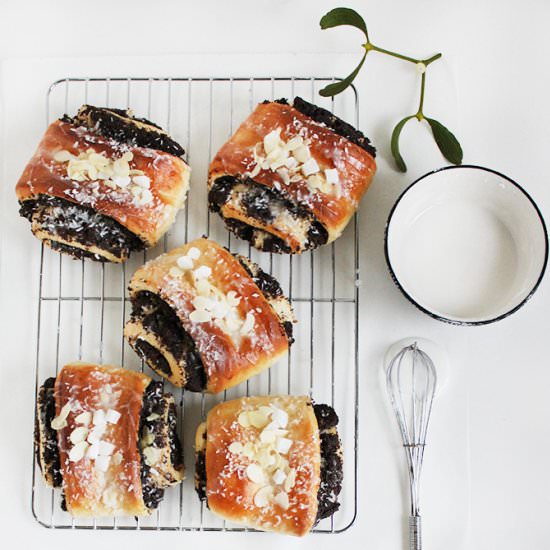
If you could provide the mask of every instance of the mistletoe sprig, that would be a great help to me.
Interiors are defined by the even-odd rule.
[[[432,132],[435,141],[443,156],[451,163],[457,165],[462,164],[463,152],[458,141],[451,131],[438,121],[425,115],[423,111],[427,69],[431,63],[441,58],[442,54],[438,53],[426,59],[418,59],[379,47],[372,43],[364,19],[353,9],[340,7],[332,10],[323,16],[320,21],[321,28],[326,29],[341,26],[352,26],[362,31],[367,41],[362,46],[365,52],[360,62],[351,74],[342,80],[331,84],[319,91],[320,95],[326,97],[334,96],[342,92],[349,87],[358,74],[370,52],[378,52],[416,65],[417,70],[421,76],[420,95],[419,106],[417,111],[399,121],[392,132],[391,141],[391,151],[399,170],[404,172],[408,169],[399,149],[399,138],[406,123],[414,118],[421,122],[427,122]]]

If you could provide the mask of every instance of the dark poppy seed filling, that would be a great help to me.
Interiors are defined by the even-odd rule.
[[[183,467],[183,453],[177,430],[177,419],[175,405],[163,392],[163,383],[159,381],[152,381],[147,387],[144,393],[140,418],[140,425],[138,443],[141,461],[141,470],[142,492],[145,505],[150,509],[157,508],[164,495],[164,488],[159,486],[153,475],[152,469],[145,461],[140,440],[145,433],[153,435],[153,444],[156,448],[163,449],[168,444],[170,451],[170,458],[171,466],[175,471]],[[164,473],[165,481],[171,484],[177,481],[172,475]]]
[[[291,248],[286,244],[284,240],[263,230],[255,228],[239,220],[229,218],[225,218],[224,220],[226,228],[239,238],[252,243],[261,242],[262,245],[261,250],[265,252],[280,253],[287,254],[292,252]]]
[[[314,249],[327,242],[328,238],[328,232],[321,223],[317,221],[308,209],[286,198],[280,190],[267,187],[249,178],[240,178],[236,176],[222,176],[213,182],[208,195],[209,207],[212,212],[220,212],[223,206],[230,202],[248,216],[266,225],[277,225],[277,219],[282,213],[291,218],[296,225],[306,229],[304,241],[300,246],[305,250]],[[243,221],[231,218],[224,218],[225,226],[238,237],[253,243],[255,247],[267,252],[282,253],[289,253],[293,251],[284,240],[272,234],[267,230],[257,228]]]
[[[55,378],[47,378],[39,391],[37,406],[37,413],[35,419],[35,431],[34,435],[36,460],[41,470],[47,478],[51,480],[53,487],[60,487],[62,484],[62,478],[60,466],[59,450],[57,440],[57,433],[51,426],[51,422],[56,417],[56,412],[54,392]],[[42,446],[40,439],[40,425],[44,431]],[[41,455],[41,446],[43,451],[43,458]]]
[[[293,100],[293,107],[306,116],[319,123],[328,127],[337,134],[360,147],[367,152],[374,158],[376,157],[376,150],[367,137],[360,131],[348,123],[339,118],[329,111],[323,108],[308,102],[298,96]],[[283,98],[275,101],[277,103],[285,105],[289,102]],[[264,103],[270,103],[267,99]]]
[[[144,249],[146,245],[142,240],[115,220],[96,211],[92,208],[74,203],[65,199],[40,194],[35,198],[25,200],[20,202],[20,215],[47,232],[69,242],[77,242],[85,246],[95,246],[112,254],[118,258],[126,258],[131,252]],[[55,249],[66,252],[77,258],[90,258],[96,260],[105,261],[104,257],[70,245],[50,240],[49,244]]]
[[[320,474],[321,480],[318,495],[318,504],[317,521],[331,516],[339,509],[340,505],[338,501],[338,496],[342,489],[343,475],[343,461],[341,453],[341,443],[336,430],[339,420],[337,415],[333,408],[327,405],[321,404],[314,404],[314,410],[319,427],[321,443],[321,469]]]
[[[204,442],[202,450],[196,452],[195,457],[195,489],[200,500],[205,501],[207,505],[206,486],[206,458],[205,460],[206,452],[206,429],[203,434],[203,438]]]
[[[160,417],[163,415],[165,404],[163,400],[163,386],[162,382],[152,381],[147,387],[143,396],[139,430],[137,443],[140,455],[141,473],[142,493],[145,506],[151,510],[157,508],[164,496],[164,489],[157,486],[151,474],[151,468],[146,464],[141,446],[139,441],[146,427],[155,436],[155,440],[161,437],[158,424],[147,420],[148,417],[154,413]],[[155,443],[161,444],[160,440]]]
[[[136,147],[150,148],[168,153],[177,156],[182,156],[186,153],[183,148],[163,131],[159,126],[144,118],[135,117],[127,110],[108,108],[102,108],[88,105],[84,105],[75,117],[64,116],[61,120],[79,126],[84,126],[107,138]]]
[[[313,405],[320,433],[320,450],[321,454],[320,475],[320,484],[317,496],[318,508],[316,522],[331,516],[339,509],[338,496],[342,489],[343,475],[343,461],[341,453],[341,443],[336,430],[339,420],[337,415],[333,408],[325,404]],[[196,452],[195,463],[195,489],[201,501],[207,501],[206,490],[206,430],[203,434],[204,444],[202,449]]]
[[[149,291],[141,291],[132,296],[132,319],[141,321],[145,331],[154,334],[162,343],[178,363],[185,365],[186,377],[185,388],[194,391],[200,391],[206,388],[206,373],[201,359],[194,342],[183,326],[175,311],[163,300],[157,295]],[[134,345],[137,351],[143,359],[151,362],[162,373],[170,376],[171,370],[169,363],[159,350],[147,342],[138,338]]]

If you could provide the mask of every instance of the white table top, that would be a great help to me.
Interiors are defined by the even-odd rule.
[[[4,422],[0,467],[0,524],[3,542],[46,548],[75,545],[80,548],[115,547],[126,542],[136,548],[164,545],[222,544],[227,548],[286,545],[305,548],[331,544],[386,550],[404,547],[407,493],[401,479],[403,463],[393,419],[386,412],[379,381],[380,361],[387,346],[399,338],[416,334],[436,340],[448,349],[452,363],[448,383],[434,409],[433,437],[427,455],[423,500],[426,548],[546,548],[550,448],[546,419],[550,414],[550,400],[546,399],[550,376],[545,346],[549,325],[545,311],[550,298],[546,279],[531,301],[511,318],[491,326],[472,328],[449,327],[422,314],[405,300],[390,280],[383,256],[383,227],[392,203],[409,182],[443,163],[420,127],[411,128],[403,151],[409,151],[409,173],[395,173],[389,154],[389,134],[395,121],[415,108],[414,75],[408,66],[372,56],[358,83],[361,100],[361,125],[379,149],[379,172],[361,207],[362,250],[359,513],[354,527],[333,539],[318,535],[299,540],[259,534],[56,532],[39,527],[30,515],[30,457],[32,420],[34,305],[30,299],[18,312],[14,298],[20,292],[34,293],[33,276],[25,262],[29,238],[14,242],[9,236],[22,233],[11,190],[16,173],[3,173],[1,273],[0,280],[2,355],[0,375],[0,417]],[[249,66],[238,67],[239,54],[266,75],[277,65],[280,74],[319,71],[319,54],[325,54],[326,72],[346,75],[359,51],[360,34],[350,30],[319,31],[318,20],[335,2],[254,1],[171,3],[166,1],[98,2],[84,6],[69,1],[16,3],[4,8],[0,21],[0,58],[3,62],[2,108],[11,129],[19,108],[43,116],[44,83],[69,74],[151,74],[188,74],[201,54],[229,53],[227,64],[215,55],[204,55],[204,67],[246,72]],[[444,51],[444,58],[430,76],[426,105],[453,129],[463,144],[465,163],[485,165],[505,173],[525,187],[546,216],[550,209],[550,189],[542,177],[547,162],[548,86],[546,25],[550,15],[550,4],[535,1],[504,5],[496,0],[451,2],[424,0],[416,2],[371,0],[365,14],[374,43],[420,55]],[[7,148],[0,152],[9,167],[16,166],[32,149],[39,134],[31,124],[7,136]],[[349,1],[344,4],[364,12],[364,2]],[[383,105],[368,99],[388,96]],[[22,94],[28,103],[16,102]],[[113,60],[113,55],[133,58]]]

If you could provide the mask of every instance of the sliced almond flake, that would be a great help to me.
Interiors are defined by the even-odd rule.
[[[202,279],[195,282],[195,290],[196,288],[198,294],[204,296],[208,296],[211,292],[212,286],[208,280],[206,279]]]
[[[160,415],[156,413],[152,413],[145,419],[148,421],[152,421],[156,420],[160,418]]]
[[[108,469],[111,458],[110,456],[102,456],[100,455],[96,457],[95,462],[95,468],[99,470],[99,471],[106,472]]]
[[[280,135],[281,129],[277,128],[278,129],[273,130],[266,135],[263,139],[263,144],[266,154],[268,154],[272,151],[278,147],[281,141]]]
[[[265,482],[265,477],[262,469],[257,463],[252,463],[247,466],[246,470],[246,474],[249,479],[254,483],[261,484]]]
[[[121,176],[129,176],[130,169],[128,163],[125,159],[121,158],[116,160],[113,163],[113,170],[116,175]]]
[[[339,182],[339,175],[337,170],[335,169],[325,169],[324,172],[327,183],[332,184],[338,184]]]
[[[289,157],[285,159],[285,164],[288,169],[293,170],[297,168],[298,166],[298,161],[293,157]]]
[[[300,147],[303,143],[303,138],[300,136],[295,136],[285,143],[285,148],[290,151],[293,151]]]
[[[273,488],[270,486],[264,486],[255,493],[254,500],[254,504],[258,507],[262,508],[268,506],[271,497],[273,493]]]
[[[214,303],[214,305],[211,310],[214,318],[223,319],[228,314],[229,310],[229,306],[226,302],[222,301],[218,301]]]
[[[51,422],[51,427],[55,430],[59,430],[67,426],[67,422],[66,420],[71,410],[71,403],[66,403],[60,411],[59,415],[54,418]]]
[[[71,431],[69,438],[71,442],[71,443],[76,444],[86,440],[88,433],[88,428],[83,426],[78,427]]]
[[[246,411],[244,411],[239,414],[238,418],[238,422],[241,426],[245,428],[250,427],[251,423],[249,417],[249,413]]]
[[[254,446],[251,442],[248,442],[243,445],[243,449],[242,454],[246,457],[250,459],[254,458],[255,453]]]
[[[66,419],[62,419],[58,417],[55,417],[51,422],[51,428],[54,430],[60,430],[67,426],[68,424]]]
[[[192,302],[195,309],[200,310],[212,310],[215,305],[215,301],[207,297],[199,295],[194,298]]]
[[[270,406],[266,406],[264,405],[257,408],[263,414],[269,417],[272,413],[273,412],[273,408]]]
[[[295,484],[296,478],[296,470],[293,468],[291,468],[288,473],[287,477],[284,483],[284,488],[286,492],[289,492]]]
[[[100,425],[93,428],[88,435],[87,440],[90,444],[98,443],[103,435],[105,431],[105,424],[101,425]]]
[[[264,414],[257,410],[253,410],[248,412],[248,417],[250,424],[256,428],[260,429],[267,425],[268,421],[269,421],[268,417]]]
[[[280,147],[275,147],[266,157],[266,162],[269,164],[278,160],[282,158],[286,158],[287,152],[285,151]]]
[[[278,439],[277,437],[276,447],[277,451],[282,454],[287,454],[289,451],[292,445],[292,440],[284,437],[279,437]]]
[[[111,443],[106,441],[99,441],[98,445],[98,449],[99,455],[104,456],[109,456],[113,454],[115,448],[114,444]]]
[[[59,150],[53,157],[55,161],[60,163],[67,162],[75,158],[69,151],[65,150]]]
[[[287,510],[289,507],[289,498],[287,493],[282,491],[281,491],[273,498],[274,502],[278,504],[283,510]]]
[[[309,148],[305,145],[303,144],[297,148],[291,153],[298,162],[303,163],[307,162],[310,158],[310,153]]]
[[[272,466],[273,466],[275,462],[275,458],[271,454],[268,448],[262,448],[255,453],[254,457],[257,462],[264,470],[268,470]]]
[[[131,181],[132,181],[129,176],[114,176],[111,181],[116,185],[114,186],[122,187],[124,188],[130,185]]]
[[[194,270],[193,272],[197,280],[201,280],[202,279],[207,278],[211,275],[212,271],[210,267],[205,265],[201,265],[201,266]]]
[[[99,445],[100,444],[96,443],[91,445],[87,448],[86,455],[86,457],[90,459],[94,459],[95,460],[99,455]]]
[[[285,480],[287,477],[286,473],[281,469],[280,468],[275,471],[275,472],[272,477],[274,483],[278,485],[282,484]]]
[[[189,319],[193,322],[197,323],[208,322],[212,320],[212,318],[211,313],[205,310],[195,310],[189,315]]]
[[[92,419],[92,415],[90,411],[86,411],[81,413],[75,417],[75,421],[77,424],[81,424],[87,426],[89,425]]]
[[[80,441],[72,447],[69,453],[69,460],[72,462],[76,462],[82,459],[85,455],[89,445],[86,441]]]
[[[181,269],[186,270],[192,269],[194,265],[193,259],[188,255],[183,255],[178,258],[176,263]]]
[[[260,433],[260,441],[265,444],[274,443],[276,439],[276,438],[275,434],[273,430],[265,429]]]
[[[283,410],[274,406],[272,409],[272,414],[271,419],[281,428],[286,428],[288,423],[288,414]]]
[[[116,424],[120,418],[121,417],[121,413],[113,409],[109,409],[106,413],[106,422],[112,424]]]
[[[107,424],[106,423],[105,412],[100,409],[93,412],[93,423],[95,426],[99,426]]]
[[[309,175],[317,174],[320,170],[319,166],[315,159],[311,158],[304,163],[302,164],[301,169],[302,173],[306,176],[311,176]]]
[[[276,171],[278,169],[286,165],[285,159],[286,160],[284,157],[280,157],[270,162],[270,168],[272,171]]]
[[[200,258],[201,254],[200,250],[196,247],[190,247],[188,251],[187,252],[187,257],[188,255],[191,259],[196,260]]]

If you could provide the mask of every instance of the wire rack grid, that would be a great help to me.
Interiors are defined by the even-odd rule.
[[[217,402],[246,395],[283,394],[310,394],[318,403],[330,403],[340,415],[339,429],[345,453],[343,485],[340,510],[314,528],[314,533],[339,533],[353,525],[357,513],[358,369],[359,239],[356,215],[339,241],[298,257],[261,253],[229,234],[218,217],[207,210],[206,179],[208,164],[212,156],[260,100],[300,95],[331,110],[340,117],[358,123],[359,111],[357,93],[353,87],[335,99],[323,99],[317,93],[320,87],[337,78],[302,77],[168,78],[68,78],[56,81],[49,88],[46,99],[46,124],[65,113],[74,113],[82,103],[122,108],[131,107],[135,113],[163,125],[186,149],[186,159],[193,171],[187,204],[172,228],[155,248],[134,255],[125,264],[117,265],[70,259],[41,246],[39,257],[39,276],[35,378],[36,388],[49,376],[55,376],[61,366],[76,359],[118,365],[146,372],[154,378],[159,379],[126,344],[121,332],[129,314],[128,281],[135,269],[148,259],[204,234],[226,246],[232,251],[247,255],[278,280],[291,300],[299,322],[295,327],[296,341],[285,360],[246,382],[219,395],[197,394],[178,389],[166,382],[166,390],[174,394],[178,408],[179,429],[184,448],[186,480],[177,487],[168,489],[159,508],[148,518],[75,519],[61,509],[61,494],[44,485],[37,463],[33,459],[32,480],[32,512],[37,521],[45,527],[63,529],[171,530],[190,531],[245,531],[249,530],[215,517],[195,495],[193,485],[194,459],[194,431],[209,409]]]

